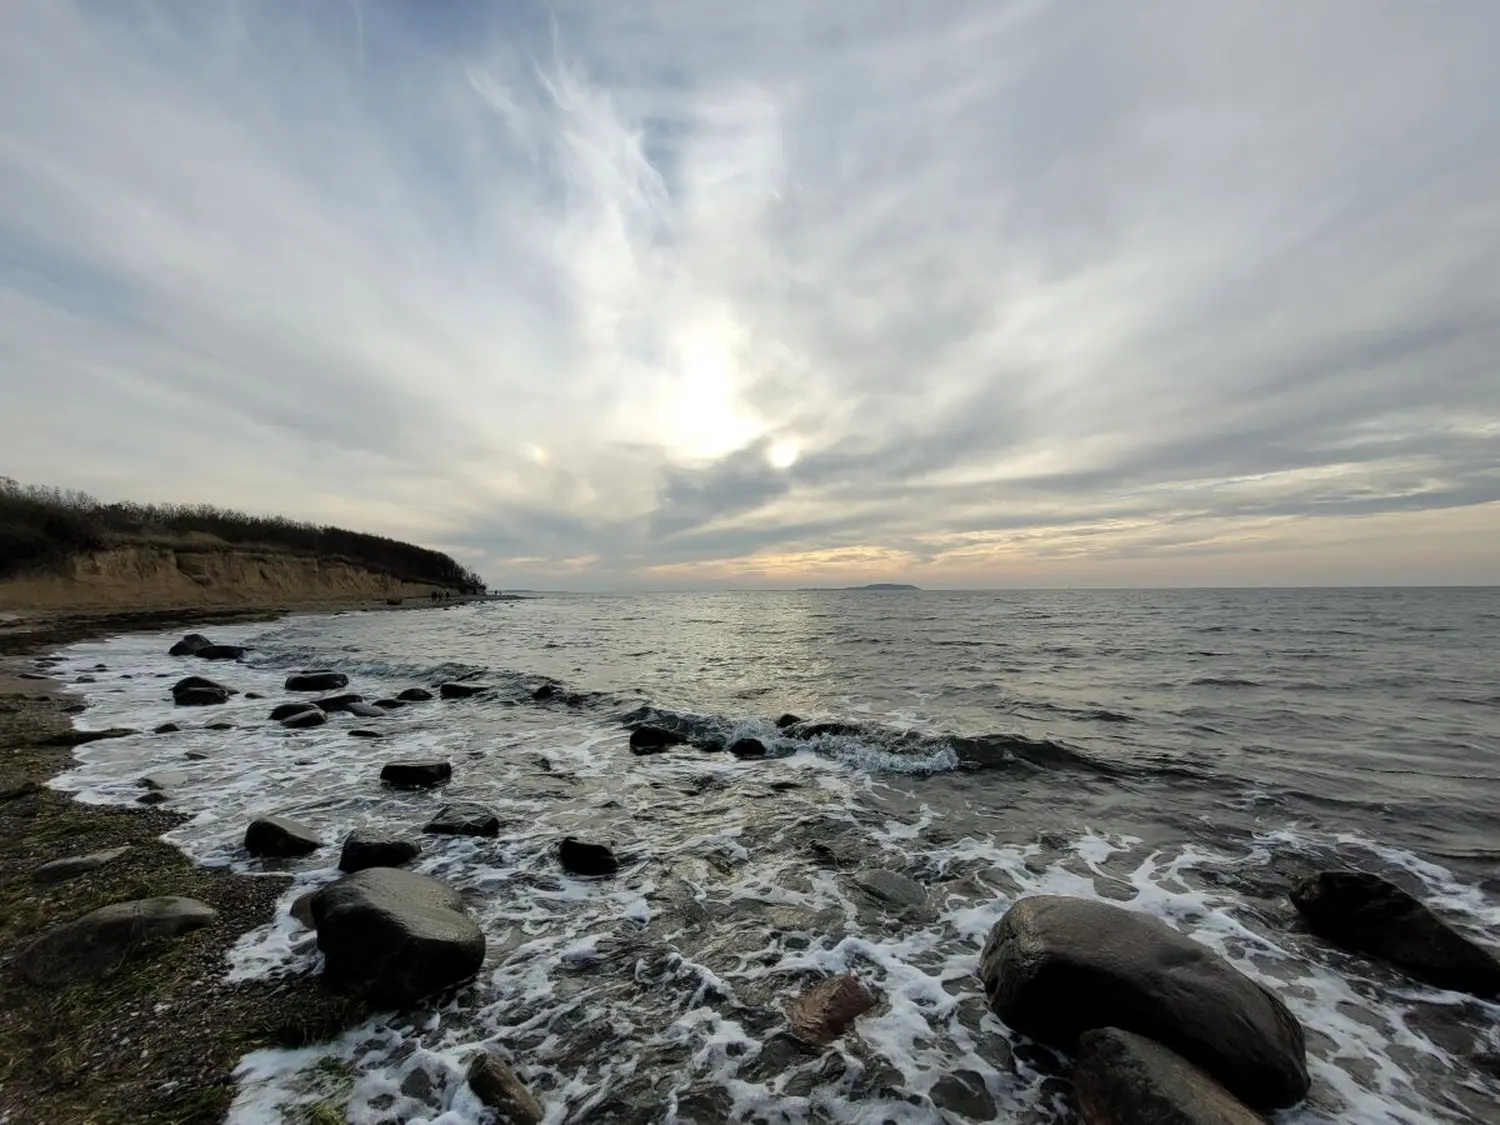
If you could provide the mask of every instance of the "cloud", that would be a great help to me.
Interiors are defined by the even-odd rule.
[[[226,1],[96,4],[17,0],[0,12],[0,472],[114,496],[208,501],[362,526],[452,548],[507,586],[783,583],[873,575],[950,584],[1269,581],[1500,581],[1500,315],[1500,80],[1490,56],[1500,17],[1485,7],[1050,4],[977,0],[936,5],[650,0],[638,4],[264,5]]]

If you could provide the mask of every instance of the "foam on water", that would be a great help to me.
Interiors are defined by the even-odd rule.
[[[188,775],[167,806],[191,818],[166,837],[198,862],[294,876],[274,922],[243,936],[224,968],[231,980],[318,971],[316,940],[286,913],[299,893],[335,878],[339,840],[355,827],[415,832],[439,804],[476,799],[501,815],[501,835],[485,840],[426,836],[415,869],[456,885],[486,933],[490,952],[476,985],[442,1008],[399,1017],[386,1012],[324,1046],[246,1055],[229,1121],[235,1125],[279,1125],[330,1098],[357,1124],[455,1125],[484,1118],[462,1077],[470,1054],[485,1046],[508,1057],[547,1107],[547,1121],[927,1122],[1000,1119],[1042,1123],[1072,1120],[1053,1056],[1013,1035],[987,1010],[975,970],[987,932],[1019,896],[1051,893],[1103,898],[1170,921],[1279,993],[1307,1028],[1314,1095],[1280,1125],[1357,1121],[1395,1125],[1483,1120],[1500,1091],[1469,1057],[1499,1047],[1500,1006],[1429,988],[1330,950],[1292,928],[1290,907],[1267,892],[1286,858],[1363,852],[1410,874],[1438,907],[1473,926],[1500,927],[1494,896],[1431,861],[1356,835],[1323,836],[1290,826],[1220,840],[1161,843],[1083,825],[1075,833],[1017,839],[1000,816],[914,797],[907,787],[948,762],[921,761],[838,734],[762,763],[688,751],[639,759],[629,754],[620,728],[593,713],[479,701],[414,705],[373,721],[335,714],[324,728],[292,732],[265,721],[288,667],[327,663],[326,652],[256,653],[249,664],[195,666],[164,656],[170,637],[136,636],[66,649],[62,678],[106,662],[97,683],[71,686],[91,703],[78,724],[90,728],[232,721],[235,731],[136,736],[86,745],[55,786],[91,802],[134,803],[142,774],[171,767]],[[881,995],[881,1004],[825,1053],[801,1053],[787,1045],[782,1005],[824,973],[854,971]],[[253,861],[240,846],[249,819],[275,811],[309,823],[328,845],[305,861]],[[928,887],[929,908],[897,917],[849,880],[854,866],[900,871]],[[414,756],[451,759],[456,778],[439,793],[392,793],[377,784],[383,761]],[[608,881],[576,879],[560,871],[552,849],[568,833],[613,844],[623,869]],[[173,708],[166,687],[192,670],[268,697],[204,709]],[[349,691],[388,695],[442,664],[366,661]],[[218,640],[242,644],[263,630],[249,626],[214,631]],[[385,737],[373,743],[346,737],[351,726],[378,724]],[[733,728],[774,739],[763,720],[742,719]]]

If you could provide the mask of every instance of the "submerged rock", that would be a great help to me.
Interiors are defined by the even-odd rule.
[[[437,880],[389,867],[373,867],[347,876],[314,894],[309,907],[324,957],[326,978],[336,986],[357,990],[378,1006],[406,1007],[470,977],[482,966],[485,950],[484,933],[465,912],[459,892]]]
[[[417,857],[421,852],[421,846],[417,842],[403,838],[354,832],[350,834],[344,842],[339,863],[339,870],[350,873],[376,867],[400,867]]]
[[[353,704],[363,702],[363,697],[357,694],[341,694],[336,696],[325,697],[312,701],[311,705],[316,707],[327,713],[346,711]]]
[[[612,851],[606,846],[581,842],[570,836],[565,838],[558,847],[559,860],[564,869],[573,874],[590,877],[610,876],[616,873],[619,865]]]
[[[424,826],[423,831],[428,833],[490,837],[499,836],[500,818],[490,809],[477,803],[463,802],[445,806]]]
[[[169,650],[169,656],[188,656],[195,655],[199,650],[212,646],[213,642],[203,635],[194,633],[183,636],[180,640],[172,645]]]
[[[242,658],[247,650],[241,646],[214,644],[210,644],[202,647],[192,654],[196,658],[211,660],[238,660]]]
[[[1153,917],[1094,900],[1039,895],[1016,902],[992,930],[981,957],[980,972],[991,1009],[1013,1029],[1065,1052],[1074,1051],[1081,1033],[1106,1026],[1133,1031],[1178,1052],[1257,1109],[1281,1108],[1302,1100],[1309,1085],[1302,1028],[1280,1000],[1209,949]]]
[[[1263,1119],[1201,1070],[1158,1043],[1118,1028],[1090,1030],[1081,1035],[1073,1072],[1075,1099],[1083,1125],[1263,1125]]]
[[[138,785],[149,790],[159,791],[177,787],[187,782],[189,776],[182,771],[172,770],[162,770],[146,775],[139,779]]]
[[[405,704],[401,700],[395,699],[379,699],[374,702],[373,706],[388,711],[402,708]]]
[[[413,702],[431,701],[434,697],[432,692],[423,688],[408,688],[398,693],[396,697],[398,701]]]
[[[381,733],[377,731],[363,728],[349,730],[348,736],[357,738],[368,739],[378,739],[383,737]]]
[[[786,729],[796,725],[804,721],[798,716],[791,713],[785,713],[778,718],[775,724],[778,729]]]
[[[734,756],[741,759],[752,758],[761,758],[766,756],[767,751],[765,745],[758,739],[748,737],[739,739],[729,746],[729,752]]]
[[[633,753],[640,755],[658,753],[687,741],[684,736],[674,731],[654,726],[642,726],[632,731],[629,741],[629,745]]]
[[[180,732],[181,728],[178,724],[169,722],[160,725],[152,732],[159,735]]]
[[[490,690],[490,685],[480,684],[451,682],[442,684],[439,689],[440,696],[445,699],[460,699],[473,697]]]
[[[99,909],[45,933],[22,952],[16,963],[22,977],[34,985],[53,987],[102,976],[150,943],[162,941],[211,924],[218,912],[200,901],[181,897],[158,897],[112,904]]]
[[[552,698],[556,692],[555,686],[551,684],[544,684],[536,688],[532,693],[532,699],[536,701],[544,701]]]
[[[386,717],[386,711],[378,706],[362,702],[353,702],[346,706],[344,710],[355,717],[372,718],[378,719]]]
[[[285,818],[272,816],[255,819],[248,827],[244,839],[244,846],[252,855],[270,857],[294,857],[309,854],[322,846],[322,841],[312,829],[298,822]]]
[[[468,1067],[467,1080],[471,1088],[482,1103],[495,1111],[500,1125],[539,1125],[545,1119],[545,1111],[511,1067],[493,1053],[482,1051],[473,1058]]]
[[[63,858],[42,865],[33,871],[32,878],[38,882],[48,884],[62,882],[93,871],[117,859],[131,849],[127,845],[90,854]]]
[[[233,724],[228,722],[215,722],[217,723],[207,724],[203,729],[216,732],[222,732],[235,729]]]
[[[313,707],[293,713],[281,720],[281,726],[290,729],[305,729],[322,725],[327,722],[327,714],[317,708]]]
[[[232,689],[202,677],[190,676],[178,681],[171,689],[174,701],[178,706],[196,706],[222,704],[227,702],[231,695],[235,694]]]
[[[861,890],[880,903],[897,910],[925,909],[928,900],[925,888],[905,875],[889,870],[868,868],[856,872],[852,877],[853,881]]]
[[[285,682],[285,690],[311,692],[335,691],[348,685],[348,678],[346,674],[323,670],[318,671],[303,671],[289,676]]]
[[[853,974],[839,974],[814,985],[786,1007],[792,1033],[800,1041],[816,1046],[825,1046],[838,1038],[853,1021],[876,1005],[878,998]]]
[[[1297,881],[1291,893],[1292,902],[1315,934],[1345,949],[1382,959],[1433,985],[1488,998],[1500,995],[1500,958],[1456,930],[1408,892],[1376,875],[1360,872],[1324,872]]]
[[[451,779],[452,770],[450,762],[439,760],[413,760],[387,763],[383,768],[380,777],[382,782],[397,788],[411,789],[432,787]]]
[[[317,704],[311,701],[303,702],[294,701],[280,704],[274,707],[269,714],[269,718],[274,721],[281,721],[293,715],[313,710],[319,710]]]

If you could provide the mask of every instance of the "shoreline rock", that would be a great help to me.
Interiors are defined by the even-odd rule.
[[[247,828],[244,839],[244,847],[251,855],[264,857],[289,858],[310,854],[322,847],[322,841],[311,828],[293,820],[277,816],[256,818]]]
[[[342,872],[351,873],[375,867],[401,867],[421,854],[421,845],[415,841],[399,837],[354,832],[347,837],[343,844],[338,866]]]
[[[319,692],[334,691],[347,687],[349,681],[347,675],[325,670],[305,671],[293,674],[286,679],[284,689],[290,691]]]
[[[499,836],[500,818],[493,810],[474,802],[460,802],[444,806],[423,828],[424,833],[489,837]]]
[[[172,938],[213,923],[218,911],[199,901],[185,897],[165,896],[117,903],[100,908],[44,933],[23,951],[17,960],[17,969],[28,982],[45,988],[99,978],[151,943]]]
[[[451,780],[452,765],[446,760],[412,760],[388,763],[382,768],[380,779],[384,784],[401,789],[430,788]]]
[[[1113,1027],[1088,1031],[1081,1036],[1073,1070],[1074,1096],[1083,1125],[1265,1125],[1263,1119],[1199,1068],[1155,1041]]]
[[[619,866],[617,858],[607,846],[582,842],[569,835],[558,846],[558,858],[563,868],[572,874],[585,877],[604,877],[616,874]]]
[[[877,997],[853,974],[843,973],[818,982],[796,999],[787,1004],[786,1009],[792,1035],[802,1042],[817,1047],[826,1046],[841,1036],[852,1022],[877,1004]]]

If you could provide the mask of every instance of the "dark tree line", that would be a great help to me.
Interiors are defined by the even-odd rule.
[[[407,581],[437,585],[467,592],[482,592],[485,583],[479,575],[444,553],[385,537],[275,517],[254,516],[206,505],[105,504],[82,492],[19,484],[11,478],[0,477],[0,578],[57,567],[77,553],[107,548],[124,540],[204,534],[236,546],[263,547],[345,561]]]

